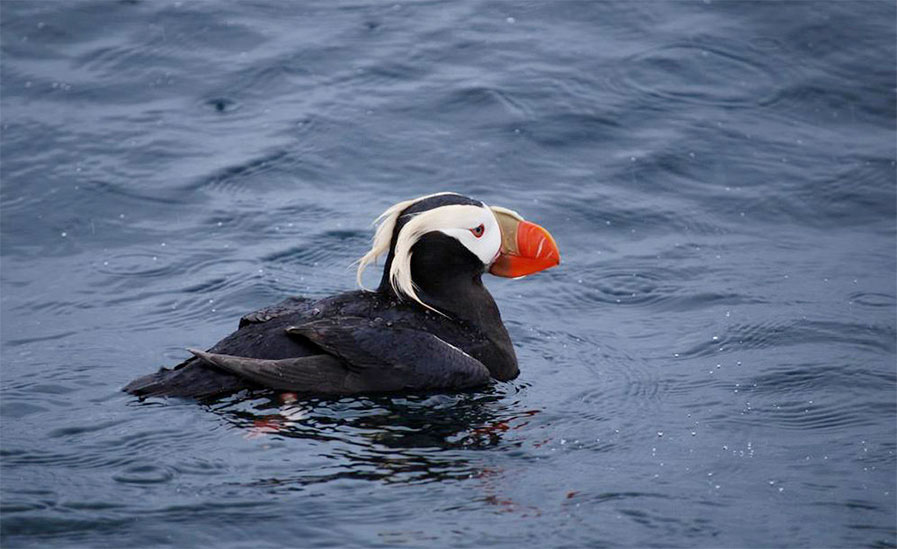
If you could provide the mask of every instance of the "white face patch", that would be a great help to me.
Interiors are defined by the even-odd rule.
[[[397,294],[407,296],[425,307],[435,310],[421,301],[417,296],[410,269],[412,246],[426,233],[438,231],[456,239],[483,262],[484,267],[488,267],[498,255],[501,244],[501,233],[497,219],[489,207],[474,205],[447,205],[416,214],[403,226],[397,238],[393,261],[389,275],[390,283]],[[378,218],[379,224],[374,237],[371,250],[359,260],[357,275],[358,283],[362,288],[361,277],[366,267],[388,251],[392,234],[402,211],[422,200],[447,193],[442,192],[394,204]]]
[[[390,274],[390,281],[396,292],[407,296],[428,308],[432,308],[422,302],[417,296],[411,276],[411,249],[422,236],[430,232],[438,231],[455,238],[482,261],[484,267],[490,265],[498,254],[501,246],[501,235],[497,220],[491,210],[487,206],[461,205],[447,205],[416,214],[402,227],[397,239]]]
[[[470,208],[472,211],[459,213],[456,221],[462,226],[437,229],[442,233],[455,238],[482,261],[485,266],[489,266],[499,253],[501,242],[501,235],[498,223],[492,211],[487,207],[465,206],[457,206],[457,208]]]

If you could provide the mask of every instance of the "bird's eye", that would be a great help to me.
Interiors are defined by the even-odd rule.
[[[485,229],[483,224],[481,224],[475,228],[470,229],[470,230],[474,235],[475,237],[480,238],[484,233]]]

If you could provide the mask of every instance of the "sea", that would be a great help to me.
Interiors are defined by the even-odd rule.
[[[897,546],[897,12],[893,1],[379,1],[1,0],[0,28],[0,543],[4,548],[125,547],[539,547],[824,548]],[[520,280],[487,278],[519,357],[520,377],[472,392],[287,399],[268,391],[244,392],[217,400],[139,399],[120,391],[130,380],[187,358],[187,347],[208,348],[235,329],[240,316],[294,295],[320,298],[355,288],[354,263],[370,246],[372,220],[394,203],[437,191],[453,191],[513,210],[550,231],[560,247],[561,266]],[[373,266],[364,280],[374,286],[380,275]]]

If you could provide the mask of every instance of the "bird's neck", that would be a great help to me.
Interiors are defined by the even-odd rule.
[[[485,364],[494,378],[501,380],[513,379],[519,372],[515,353],[508,333],[502,321],[499,310],[493,298],[482,282],[484,266],[459,253],[442,253],[438,246],[416,248],[411,260],[411,275],[418,297],[426,304],[455,321],[460,321],[485,336],[491,343],[477,358]],[[391,252],[386,263],[378,292],[398,300],[409,302],[410,298],[397,296],[390,282],[389,274],[393,258]],[[421,307],[417,303],[411,302],[412,306]]]
[[[412,249],[410,261],[411,278],[417,295],[424,303],[446,315],[479,327],[485,327],[501,321],[497,306],[482,282],[484,267],[479,259],[460,245],[458,241],[440,233],[426,234]],[[390,273],[394,260],[394,245],[387,258],[380,284],[379,291],[392,296],[396,295],[390,279]]]
[[[482,283],[482,273],[474,271],[463,273],[446,273],[444,269],[433,268],[429,265],[422,265],[412,260],[412,280],[418,296],[425,304],[446,315],[478,327],[501,321],[497,306],[491,295]],[[390,281],[389,273],[392,261],[391,255],[385,266],[378,292],[406,301],[410,298],[397,295]]]

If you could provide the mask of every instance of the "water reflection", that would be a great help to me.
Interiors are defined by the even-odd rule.
[[[264,479],[261,484],[302,486],[346,478],[393,483],[421,483],[478,478],[494,473],[484,466],[475,451],[522,443],[505,440],[508,434],[525,426],[539,410],[526,410],[517,402],[508,402],[507,388],[501,387],[470,394],[444,394],[356,397],[338,399],[308,398],[299,399],[289,394],[256,393],[247,398],[230,399],[208,404],[210,410],[243,431],[244,439],[302,440],[326,443],[327,468],[299,472],[295,476]]]

